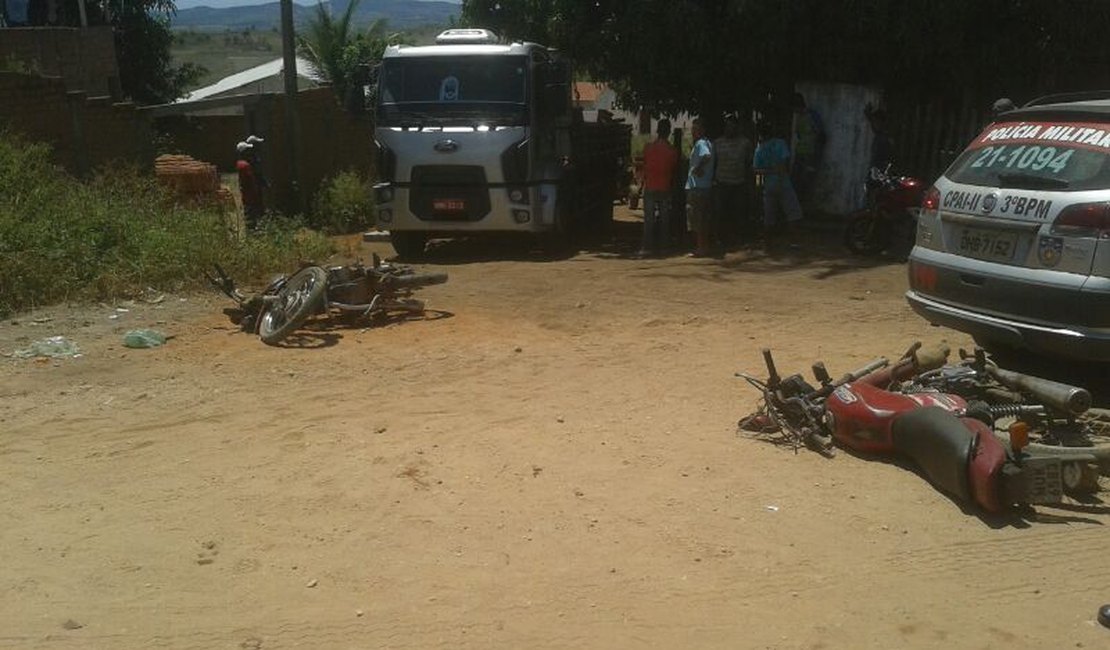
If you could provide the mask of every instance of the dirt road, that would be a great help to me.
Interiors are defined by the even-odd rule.
[[[290,348],[271,348],[231,327],[214,296],[169,297],[160,304],[136,303],[110,321],[115,305],[74,311],[56,308],[0,324],[0,352],[46,335],[65,334],[82,345],[83,357],[55,362],[0,361],[0,647],[7,648],[790,648],[1105,648],[1110,632],[1093,622],[1098,605],[1110,601],[1106,508],[1043,508],[1035,519],[982,518],[965,511],[906,468],[842,454],[831,461],[737,436],[735,424],[756,402],[732,372],[760,368],[759,347],[773,346],[783,370],[801,370],[820,357],[836,375],[880,355],[897,355],[914,339],[969,344],[962,336],[929,327],[913,315],[902,300],[905,268],[891,263],[862,267],[812,243],[776,259],[749,251],[718,260],[632,261],[603,250],[556,261],[493,261],[465,245],[442,249],[430,267],[450,272],[450,283],[424,292],[441,317],[369,330],[320,330]],[[119,344],[124,329],[155,324],[176,336],[163,349],[129,350]]]

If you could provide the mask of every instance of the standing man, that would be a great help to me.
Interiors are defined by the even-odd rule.
[[[722,242],[726,246],[736,244],[740,239],[747,224],[747,192],[752,156],[752,143],[740,131],[737,119],[731,116],[725,120],[723,135],[714,142],[716,157],[716,184],[714,188],[716,219]]]
[[[762,191],[764,218],[765,244],[770,247],[781,212],[787,217],[782,225],[789,238],[792,234],[792,225],[802,218],[802,212],[789,175],[791,155],[788,145],[782,138],[777,136],[771,123],[764,121],[757,126],[758,142],[753,159],[753,172],[762,175]]]
[[[263,190],[268,184],[257,168],[258,162],[256,147],[265,141],[263,139],[252,135],[247,140],[237,143],[236,147],[238,155],[236,167],[238,173],[239,185],[244,214],[245,224],[248,231],[256,228],[264,212]]]
[[[671,131],[671,122],[662,118],[657,124],[657,139],[645,146],[643,151],[644,165],[644,225],[642,245],[639,255],[643,257],[661,255],[668,246],[670,216],[674,186],[674,176],[678,161],[678,152],[668,141]]]
[[[701,118],[696,118],[691,125],[692,135],[694,142],[691,150],[686,188],[687,211],[687,222],[689,230],[694,234],[696,247],[690,257],[708,257],[713,253],[712,248],[715,232],[711,193],[715,167],[715,158],[711,143],[705,136],[704,128]]]
[[[811,188],[822,158],[826,137],[824,126],[819,114],[812,109],[808,108],[804,96],[800,93],[794,93],[792,101],[793,117],[793,142],[794,150],[792,178],[796,192],[801,201],[809,205]]]

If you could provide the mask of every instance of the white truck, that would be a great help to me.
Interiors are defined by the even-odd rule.
[[[538,236],[551,248],[566,245],[570,234],[604,230],[610,222],[620,169],[629,160],[631,128],[619,123],[585,122],[571,104],[571,67],[555,50],[533,43],[502,43],[487,29],[449,29],[438,36],[433,46],[391,46],[385,52],[378,75],[375,110],[378,183],[375,188],[378,227],[389,231],[393,246],[401,257],[420,257],[430,238],[465,237],[489,233],[518,233]]]

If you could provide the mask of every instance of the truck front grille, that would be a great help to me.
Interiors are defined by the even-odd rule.
[[[476,166],[426,165],[412,167],[409,205],[410,211],[420,219],[427,221],[478,221],[485,217],[491,210],[489,193],[484,168]]]

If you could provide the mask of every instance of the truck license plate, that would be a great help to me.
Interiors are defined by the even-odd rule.
[[[1029,458],[1024,460],[1022,464],[1026,475],[1027,497],[1027,502],[1031,504],[1046,504],[1061,503],[1063,496],[1062,463],[1058,458]]]
[[[972,228],[963,228],[959,234],[958,249],[961,254],[974,258],[998,261],[1010,261],[1014,256],[1018,235],[1012,232],[998,232],[989,230]]]
[[[459,212],[465,210],[465,201],[460,199],[435,199],[433,202],[433,209],[437,211],[446,212]]]

